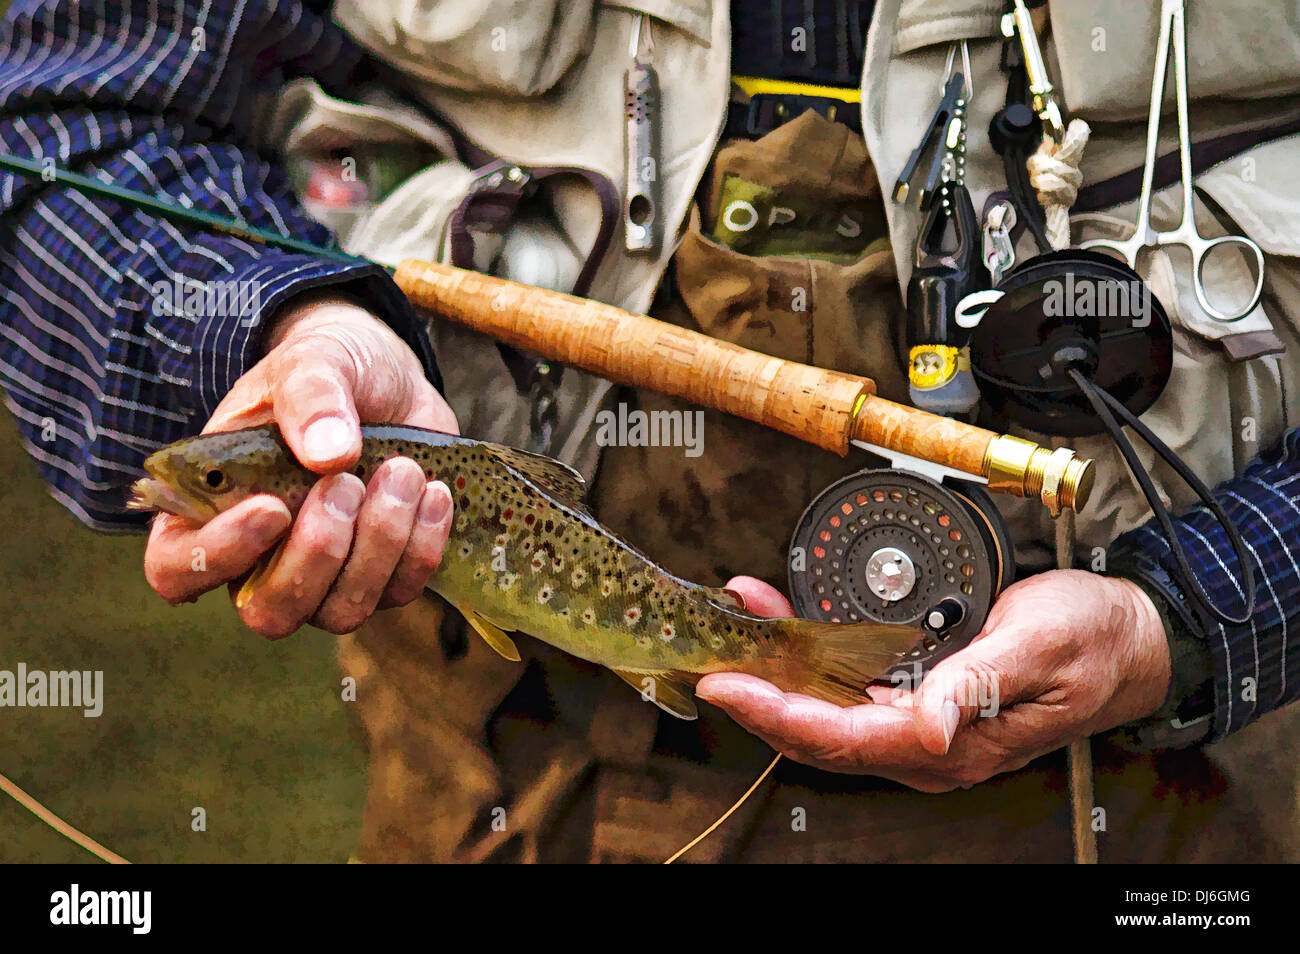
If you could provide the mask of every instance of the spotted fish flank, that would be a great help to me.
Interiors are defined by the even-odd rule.
[[[867,702],[864,686],[882,674],[921,637],[915,628],[867,623],[850,625],[758,617],[746,611],[742,598],[729,590],[701,586],[672,575],[595,521],[582,504],[582,476],[560,462],[507,447],[416,428],[381,425],[363,427],[363,454],[353,472],[366,482],[386,459],[407,456],[451,489],[457,515],[442,564],[428,586],[458,609],[490,646],[506,658],[518,661],[520,654],[508,632],[528,633],[579,657],[609,667],[663,709],[686,719],[697,716],[692,687],[704,673],[731,671],[755,674],[780,687],[845,705]],[[188,439],[158,451],[145,462],[149,477],[136,482],[134,507],[169,511],[202,522],[255,493],[273,493],[296,512],[318,476],[296,463],[274,425]]]

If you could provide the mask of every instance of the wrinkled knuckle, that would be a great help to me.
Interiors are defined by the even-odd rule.
[[[971,700],[958,700],[971,706],[980,704],[979,700],[1000,698],[1004,687],[1009,684],[1009,675],[1004,666],[989,660],[978,660],[964,665],[965,680],[964,687],[972,696]]]
[[[1004,674],[1004,668],[991,660],[982,659],[965,664],[964,669],[968,676],[974,681],[1000,681]]]
[[[320,375],[322,365],[338,365],[347,360],[347,346],[337,335],[329,333],[328,326],[319,326],[312,329],[309,333],[291,337],[281,344],[278,356],[289,374],[306,376]]]
[[[294,542],[306,552],[319,552],[328,546],[334,533],[332,527],[328,525],[327,521],[314,519],[302,522],[296,530]]]
[[[351,535],[340,532],[336,522],[332,524],[325,521],[313,521],[302,529],[298,540],[305,551],[312,554],[322,554],[339,563],[346,557],[351,544]]]

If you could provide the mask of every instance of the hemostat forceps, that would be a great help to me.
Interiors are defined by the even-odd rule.
[[[1184,0],[1161,0],[1161,28],[1153,82],[1144,173],[1135,233],[1126,240],[1097,239],[1084,243],[1079,247],[1108,249],[1121,255],[1130,267],[1135,268],[1142,249],[1169,246],[1185,246],[1192,257],[1193,287],[1198,303],[1215,321],[1230,322],[1240,320],[1253,310],[1261,298],[1264,280],[1264,253],[1257,243],[1245,236],[1230,235],[1209,239],[1199,233],[1195,224],[1188,110],[1188,81]],[[1171,231],[1159,232],[1151,224],[1151,201],[1157,156],[1161,114],[1171,40],[1173,45],[1182,193],[1182,219]],[[1210,303],[1206,294],[1203,273],[1206,257],[1212,250],[1225,245],[1236,245],[1254,257],[1256,282],[1253,295],[1245,307],[1230,313],[1221,312]]]

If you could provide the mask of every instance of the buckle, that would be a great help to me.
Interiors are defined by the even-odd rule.
[[[841,123],[856,131],[861,131],[860,116],[855,104],[832,98],[795,94],[757,93],[751,95],[747,104],[745,127],[746,133],[752,138],[760,138],[811,108],[828,120]]]

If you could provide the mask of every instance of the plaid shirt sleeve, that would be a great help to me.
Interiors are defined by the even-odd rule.
[[[105,199],[87,196],[41,180],[0,173],[0,383],[28,450],[59,501],[84,522],[101,530],[139,527],[144,517],[124,510],[125,492],[150,450],[199,430],[233,382],[256,360],[260,327],[281,303],[312,288],[335,285],[364,300],[417,352],[435,386],[440,384],[430,345],[414,311],[383,269],[373,264],[294,254],[171,223]],[[0,148],[307,241],[325,245],[330,235],[302,211],[284,175],[249,146],[260,92],[272,91],[294,76],[312,75],[325,85],[343,83],[361,61],[361,52],[309,2],[298,0],[143,0],[19,2],[0,23]],[[185,308],[183,290],[196,284],[240,290],[240,308]]]
[[[1163,594],[1191,632],[1205,639],[1214,663],[1214,709],[1208,741],[1220,739],[1300,697],[1300,550],[1300,428],[1287,433],[1277,450],[1253,461],[1242,474],[1214,489],[1214,496],[1239,529],[1255,565],[1256,610],[1247,624],[1238,626],[1208,623],[1195,612],[1177,578],[1171,549],[1154,521],[1118,538],[1109,550],[1108,570],[1139,576]],[[1173,523],[1190,564],[1214,605],[1231,614],[1239,614],[1244,606],[1243,580],[1231,542],[1212,514],[1205,507],[1195,507]]]

